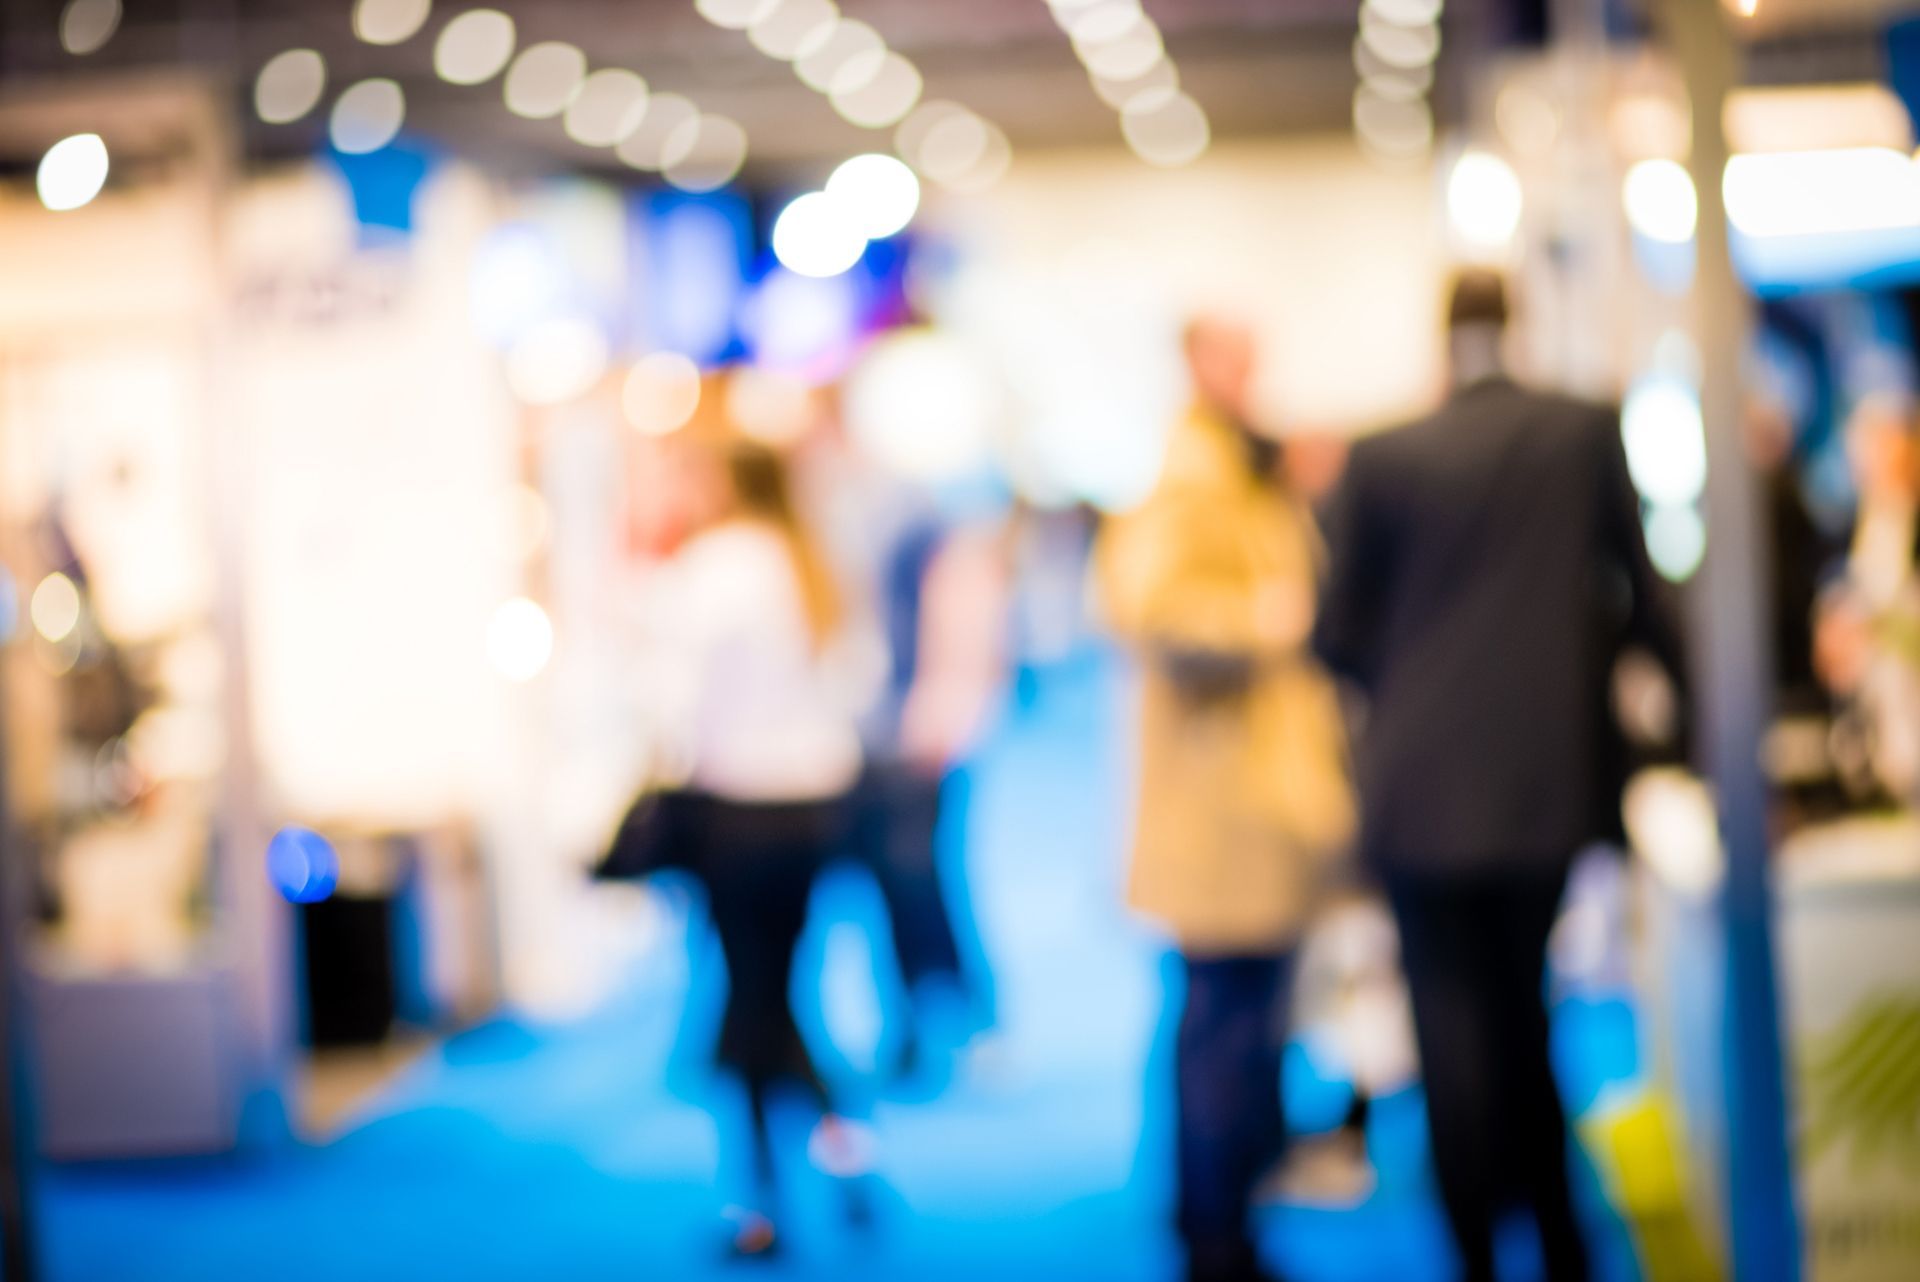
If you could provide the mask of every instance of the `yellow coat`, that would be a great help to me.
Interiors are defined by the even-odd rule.
[[[1191,955],[1230,955],[1276,951],[1292,944],[1353,838],[1354,812],[1339,706],[1330,681],[1307,652],[1318,548],[1310,518],[1297,499],[1252,477],[1235,429],[1196,409],[1174,431],[1162,480],[1143,506],[1108,522],[1095,552],[1096,583],[1110,625],[1138,650],[1142,668],[1138,808],[1127,899],[1132,906],[1164,924]],[[1174,675],[1182,657],[1198,653],[1243,659],[1245,678],[1210,692]]]

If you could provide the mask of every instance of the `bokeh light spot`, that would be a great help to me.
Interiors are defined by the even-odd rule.
[[[319,902],[329,897],[337,887],[339,875],[339,860],[336,850],[326,838],[307,828],[290,825],[279,830],[269,842],[266,855],[266,868],[269,880],[280,894],[290,903],[307,904]]]

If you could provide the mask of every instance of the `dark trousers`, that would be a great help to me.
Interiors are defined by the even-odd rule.
[[[1197,1281],[1259,1277],[1250,1224],[1251,1196],[1261,1177],[1280,1154],[1284,1142],[1280,1074],[1292,964],[1289,956],[1186,959],[1187,995],[1176,1038],[1178,1157],[1177,1227],[1187,1252],[1189,1276]]]
[[[1388,888],[1398,924],[1426,1091],[1431,1142],[1441,1194],[1469,1282],[1493,1282],[1495,1218],[1515,1204],[1530,1210],[1537,1221],[1549,1282],[1584,1282],[1588,1263],[1570,1198],[1566,1123],[1550,1061],[1544,977],[1546,946],[1564,888],[1564,872],[1477,878],[1398,878]]]
[[[945,976],[959,980],[961,964],[953,913],[945,895],[937,862],[937,844],[942,815],[944,781],[940,776],[923,774],[900,764],[871,765],[861,783],[856,804],[853,839],[857,857],[872,869],[892,918],[893,940],[902,976],[909,988],[930,977]]]
[[[844,816],[839,802],[741,803],[703,796],[689,812],[700,827],[700,875],[707,888],[709,913],[728,971],[728,986],[717,1056],[722,1066],[737,1074],[747,1093],[754,1181],[765,1189],[771,1186],[773,1171],[768,1111],[770,1092],[781,1082],[800,1089],[818,1108],[827,1108],[827,1098],[793,1014],[790,997],[796,948],[806,925],[814,879],[839,840]]]

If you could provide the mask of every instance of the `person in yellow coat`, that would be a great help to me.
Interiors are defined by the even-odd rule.
[[[1278,1078],[1293,949],[1351,839],[1354,817],[1339,707],[1332,685],[1307,651],[1316,594],[1317,538],[1306,505],[1285,481],[1276,444],[1248,427],[1245,410],[1255,351],[1247,329],[1228,320],[1192,322],[1184,340],[1197,399],[1173,432],[1159,485],[1140,507],[1109,520],[1095,549],[1095,584],[1108,623],[1136,652],[1141,672],[1138,807],[1127,900],[1171,933],[1185,967],[1187,992],[1176,1039],[1178,1160],[1176,1217],[1191,1282],[1235,1282],[1263,1277],[1248,1226],[1251,1194],[1284,1145]]]

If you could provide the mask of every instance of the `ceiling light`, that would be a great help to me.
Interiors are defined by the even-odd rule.
[[[697,131],[690,132],[686,127],[700,120],[700,111],[689,99],[673,93],[656,93],[651,96],[647,108],[638,125],[616,148],[616,154],[624,163],[641,170],[658,171],[681,159],[700,139]]]
[[[123,14],[120,0],[70,0],[63,11],[60,22],[60,38],[62,46],[68,53],[78,56],[88,55],[104,47],[117,31]]]
[[[781,0],[773,9],[762,16],[748,29],[749,40],[763,53],[779,60],[791,60],[838,21],[839,12],[832,0]]]
[[[565,111],[564,128],[569,137],[585,147],[613,147],[637,128],[648,107],[648,86],[638,74],[619,68],[603,68],[588,75]]]
[[[354,32],[364,42],[377,45],[396,45],[412,37],[425,24],[431,8],[431,0],[356,0],[352,20]]]
[[[562,42],[549,41],[536,44],[525,49],[514,59],[507,73],[504,89],[505,102],[512,113],[531,119],[551,118],[563,112],[579,92],[586,76],[587,58],[576,46]]]
[[[923,87],[921,75],[915,66],[898,53],[860,55],[842,67],[841,76],[850,76],[863,69],[862,63],[871,59],[872,73],[859,88],[848,90],[836,87],[830,98],[833,107],[846,121],[865,128],[880,128],[890,126],[902,120],[918,101]]]
[[[717,190],[733,180],[744,165],[748,149],[748,137],[743,127],[728,117],[703,113],[678,127],[665,149],[670,157],[662,167],[663,175],[671,185],[682,190],[699,193]]]
[[[851,91],[863,87],[858,83],[837,82],[836,77],[856,57],[884,52],[885,44],[872,27],[860,21],[843,18],[829,26],[820,29],[798,51],[794,60],[795,71],[801,80],[816,91],[826,93],[838,87]],[[879,61],[875,59],[862,65],[872,68],[869,74],[878,73]]]
[[[1127,143],[1141,159],[1160,167],[1178,167],[1191,162],[1205,151],[1210,140],[1210,126],[1203,109],[1189,96],[1177,90],[1155,91],[1137,96],[1128,103],[1121,116],[1122,131]]]
[[[405,111],[404,95],[398,83],[390,79],[375,78],[358,82],[343,92],[332,110],[329,126],[330,138],[335,149],[346,154],[364,154],[380,150],[394,139],[402,127]]]
[[[831,277],[845,272],[861,259],[868,240],[843,205],[823,192],[811,192],[794,199],[777,217],[772,234],[773,250],[781,263],[796,274],[811,277]]]
[[[457,85],[479,85],[499,74],[511,59],[516,41],[516,30],[512,17],[494,9],[474,9],[455,17],[441,32],[435,47],[435,70],[442,79]]]
[[[324,93],[326,81],[326,67],[323,57],[315,50],[302,48],[284,51],[271,59],[263,66],[256,79],[254,94],[256,112],[262,121],[269,124],[286,124],[303,118],[317,106]]]
[[[843,205],[868,239],[881,239],[894,235],[906,227],[917,210],[920,198],[920,185],[912,169],[893,156],[871,153],[853,157],[838,166],[825,185],[825,193]]]

